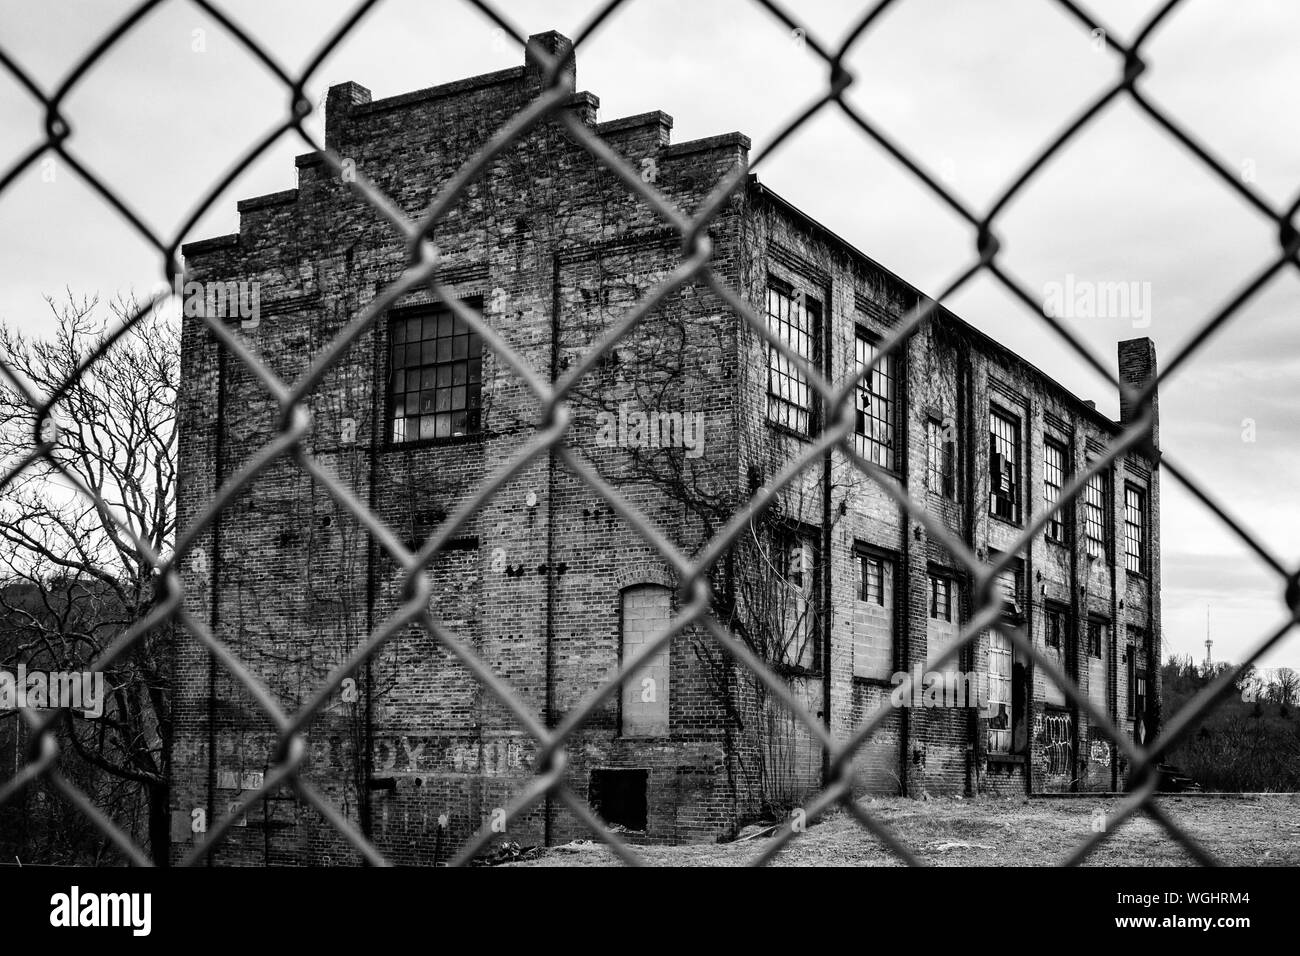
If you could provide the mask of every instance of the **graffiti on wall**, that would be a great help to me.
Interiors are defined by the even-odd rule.
[[[1069,712],[1039,712],[1034,715],[1034,739],[1041,746],[1043,774],[1050,776],[1068,776],[1072,774],[1073,760],[1073,718]]]

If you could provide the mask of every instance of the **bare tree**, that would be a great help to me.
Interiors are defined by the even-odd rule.
[[[76,299],[69,291],[65,300],[47,299],[54,329],[39,339],[0,324],[0,358],[40,400],[62,393],[40,431],[52,448],[9,482],[0,494],[0,611],[19,638],[5,662],[62,671],[85,671],[127,629],[147,616],[163,598],[161,582],[145,548],[162,557],[173,547],[176,515],[176,402],[180,353],[178,324],[152,311],[109,347],[110,333],[141,308],[132,297],[102,306],[97,298]],[[96,802],[148,846],[154,860],[164,865],[169,855],[169,763],[172,726],[170,680],[172,627],[168,625],[148,632],[105,670],[103,714],[95,719],[68,709],[59,734],[99,781]],[[35,411],[14,383],[0,379],[0,465],[6,473],[30,453],[36,429]],[[123,792],[144,800],[146,821],[142,826],[123,800]],[[94,491],[99,501],[77,491],[78,484]],[[81,363],[108,347],[80,374]]]
[[[1300,702],[1300,673],[1289,667],[1281,667],[1276,669],[1268,685],[1267,691],[1268,699],[1272,702],[1286,707],[1293,706]]]

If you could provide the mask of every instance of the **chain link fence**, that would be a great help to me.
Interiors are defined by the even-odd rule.
[[[855,753],[889,715],[884,707],[841,741],[806,710],[783,680],[711,614],[708,569],[799,474],[834,447],[883,490],[972,576],[975,608],[955,643],[928,667],[947,664],[986,629],[996,629],[1050,678],[1129,761],[1136,786],[1118,805],[1106,829],[1091,834],[1062,862],[1077,865],[1135,814],[1145,813],[1203,865],[1216,861],[1152,799],[1158,786],[1154,766],[1231,688],[1240,673],[1288,634],[1300,606],[1300,580],[1187,473],[1151,446],[1149,398],[1288,263],[1300,267],[1300,236],[1292,221],[1300,202],[1277,209],[1142,92],[1143,48],[1179,6],[1179,0],[1164,2],[1126,45],[1072,0],[1051,0],[1116,61],[1115,82],[1062,127],[1014,177],[987,211],[972,210],[844,96],[854,81],[844,58],[897,0],[882,0],[860,15],[838,45],[827,45],[777,2],[755,0],[781,29],[790,32],[827,67],[829,80],[750,162],[721,181],[693,217],[683,213],[564,105],[570,96],[561,59],[540,51],[544,89],[450,179],[416,223],[359,173],[345,177],[404,240],[410,257],[406,274],[353,319],[296,383],[284,383],[262,364],[238,334],[212,315],[202,320],[228,353],[251,370],[280,406],[279,434],[225,482],[204,514],[180,535],[169,558],[137,539],[165,585],[165,600],[119,636],[93,666],[97,672],[111,665],[160,624],[177,621],[246,689],[277,730],[279,746],[260,788],[246,793],[182,862],[201,864],[238,818],[283,785],[293,789],[373,865],[387,862],[379,850],[299,774],[311,721],[350,673],[371,658],[400,628],[415,622],[451,653],[502,703],[537,744],[534,777],[504,810],[507,822],[548,797],[561,802],[628,865],[642,861],[564,782],[567,740],[640,664],[625,661],[615,676],[548,728],[516,698],[508,684],[429,611],[430,584],[422,572],[483,504],[534,459],[551,451],[648,541],[681,577],[682,608],[644,650],[647,659],[692,623],[766,686],[828,753],[827,785],[804,808],[808,821],[840,806],[908,865],[922,861],[853,797],[850,773]],[[1081,493],[1089,477],[1134,448],[1151,457],[1278,574],[1289,621],[1259,641],[1242,664],[1216,678],[1165,724],[1147,747],[1134,743],[1023,631],[1002,622],[996,578],[1060,510]],[[982,563],[888,474],[861,457],[853,441],[853,394],[860,380],[961,287],[986,270],[1144,414],[1087,470],[1066,483],[1053,509],[1038,515],[995,564]],[[1126,97],[1246,204],[1277,227],[1278,251],[1217,310],[1139,393],[1125,388],[1100,360],[1001,265],[995,223],[1010,201],[1114,101]],[[818,113],[838,110],[970,226],[976,254],[934,298],[919,302],[856,378],[830,382],[770,331],[760,314],[711,270],[707,225],[764,159]],[[681,552],[565,445],[569,390],[674,289],[692,283],[711,289],[756,334],[799,370],[824,403],[828,427],[692,559]],[[677,269],[621,318],[583,359],[553,383],[530,366],[476,313],[439,285],[439,257],[428,236],[477,176],[521,135],[543,121],[555,121],[681,236],[681,262]],[[304,398],[403,293],[423,285],[453,308],[535,395],[542,409],[532,438],[414,552],[305,449],[301,440],[311,426]],[[183,609],[179,567],[221,509],[281,456],[288,456],[325,487],[407,574],[402,607],[337,666],[304,706],[287,714],[253,673],[198,620]],[[317,143],[303,125],[314,109],[304,89],[324,61],[379,1],[360,2],[296,77],[214,2],[194,0],[282,84],[290,102],[283,121],[249,149],[197,203],[173,238],[158,236],[71,151],[72,131],[60,108],[96,64],[163,0],[145,0],[104,35],[51,93],[39,87],[10,51],[0,46],[0,64],[45,110],[44,137],[0,176],[0,194],[48,153],[60,158],[159,253],[169,288],[180,273],[180,242],[225,189],[282,136],[296,134],[341,174],[341,159]],[[39,779],[54,787],[135,864],[150,863],[142,849],[63,774],[55,725],[61,713],[25,711],[32,746],[18,773],[0,789],[0,807]],[[76,377],[52,394],[36,395],[5,365],[0,373],[24,394],[32,412],[32,446],[0,481],[1,491],[40,459],[57,468],[87,501],[111,516],[105,501],[52,455],[56,439],[41,427]],[[84,359],[78,375],[102,359],[115,343],[171,293],[160,292]],[[574,38],[575,50],[630,0],[612,0],[597,9]],[[771,862],[798,832],[794,821],[782,825],[752,862]],[[487,2],[466,0],[523,48],[526,37]],[[468,864],[494,836],[487,823],[460,850],[453,863]]]

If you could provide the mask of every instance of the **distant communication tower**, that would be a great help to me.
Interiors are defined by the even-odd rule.
[[[1206,618],[1207,624],[1205,645],[1206,649],[1205,666],[1207,670],[1212,666],[1211,650],[1213,642],[1210,637],[1210,608],[1207,604],[1207,616]]]

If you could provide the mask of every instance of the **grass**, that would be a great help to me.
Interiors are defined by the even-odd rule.
[[[924,863],[943,866],[1056,866],[1091,833],[1096,808],[1112,814],[1120,803],[1114,798],[1080,798],[1052,799],[936,799],[922,801],[899,798],[864,798],[862,808],[890,829]],[[1284,793],[1223,798],[1169,795],[1157,797],[1158,806],[1219,861],[1227,865],[1300,866],[1300,797]],[[900,861],[851,817],[841,811],[812,826],[784,848],[774,865],[817,866],[901,866]],[[1159,825],[1141,813],[1121,825],[1084,863],[1093,866],[1195,866],[1195,860]],[[670,847],[645,846],[634,849],[649,864],[663,866],[743,866],[760,853],[767,839],[757,838],[741,842]],[[512,866],[618,866],[618,859],[600,842],[581,841],[540,851],[539,857]]]

